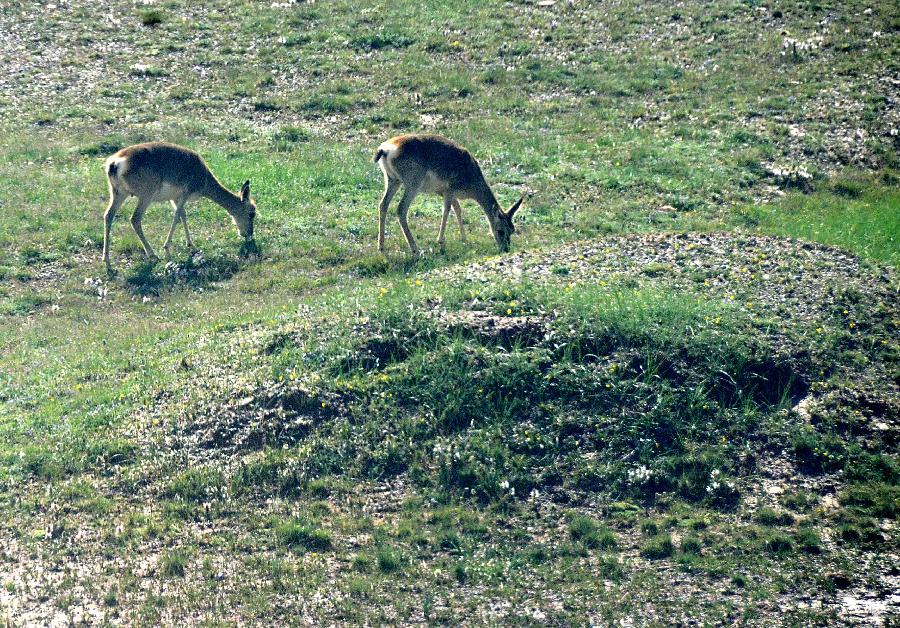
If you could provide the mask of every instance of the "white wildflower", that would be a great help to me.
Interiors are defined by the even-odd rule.
[[[641,465],[633,469],[628,470],[627,474],[628,480],[631,484],[639,485],[644,484],[652,478],[652,471],[644,465]]]

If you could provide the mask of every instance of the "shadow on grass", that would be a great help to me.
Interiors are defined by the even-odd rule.
[[[260,253],[259,247],[254,243],[246,243],[241,246],[239,257],[229,253],[218,254],[211,257],[205,257],[201,252],[197,251],[185,257],[172,259],[168,261],[155,263],[144,261],[135,266],[125,278],[125,288],[137,296],[158,296],[166,292],[178,289],[191,289],[206,288],[215,283],[231,279],[243,269],[259,259]]]
[[[468,248],[460,246],[441,250],[436,249],[424,251],[421,257],[414,256],[406,252],[383,254],[375,252],[364,254],[347,262],[343,269],[359,277],[374,277],[395,274],[403,275],[428,271],[445,266],[463,262],[474,257],[496,254],[496,251],[482,250],[478,248]]]

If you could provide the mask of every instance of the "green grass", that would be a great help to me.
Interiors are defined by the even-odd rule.
[[[184,577],[186,567],[188,562],[188,558],[183,552],[174,551],[163,556],[160,562],[160,573],[165,577]]]
[[[657,560],[667,558],[673,555],[675,550],[670,535],[662,534],[654,537],[647,542],[641,549],[641,555],[652,560]]]
[[[705,5],[526,3],[378,3],[167,3],[125,11],[113,23],[79,0],[52,8],[8,7],[0,53],[16,61],[0,100],[0,533],[0,584],[18,606],[5,610],[14,623],[41,623],[83,605],[121,623],[422,623],[572,624],[695,620],[701,623],[841,622],[834,615],[772,616],[798,590],[832,607],[820,574],[852,572],[857,551],[875,556],[853,580],[872,584],[887,570],[882,547],[896,536],[898,467],[894,427],[872,429],[895,407],[884,379],[897,368],[895,302],[824,277],[818,299],[830,309],[808,319],[776,304],[762,310],[749,296],[771,288],[758,267],[770,262],[791,275],[821,281],[801,255],[760,252],[752,267],[690,265],[703,244],[633,268],[615,267],[627,240],[609,240],[588,259],[557,259],[545,270],[553,281],[446,278],[449,267],[466,262],[475,274],[505,267],[477,206],[463,204],[471,243],[435,247],[441,201],[423,194],[411,209],[411,225],[426,255],[412,260],[391,213],[385,257],[374,248],[381,182],[371,151],[388,136],[423,129],[448,135],[472,149],[504,207],[525,193],[512,251],[527,255],[562,244],[620,234],[731,231],[741,246],[759,246],[747,234],[790,236],[836,246],[864,259],[860,273],[894,282],[898,261],[898,170],[887,82],[895,63],[897,19],[887,6],[716,1]],[[226,213],[206,200],[190,203],[187,216],[201,256],[190,255],[177,236],[173,258],[150,266],[127,222],[133,199],[113,227],[112,258],[120,274],[108,278],[99,259],[107,192],[102,159],[123,146],[155,138],[197,148],[220,179],[233,189],[249,177],[259,206],[256,250],[242,245]],[[804,478],[803,488],[774,499],[759,492],[758,471],[773,456]],[[172,218],[166,205],[153,205],[144,222],[149,239],[158,249]],[[784,54],[782,30],[803,41],[825,31],[821,47]],[[442,317],[460,312],[492,320],[485,328]],[[807,394],[816,399],[807,422],[793,408]],[[602,260],[610,266],[585,281],[578,272]],[[837,506],[825,508],[822,496],[836,488]],[[675,569],[684,587],[668,595]]]
[[[852,251],[865,258],[879,261],[897,268],[900,264],[900,217],[897,210],[900,205],[900,195],[896,186],[897,176],[886,172],[881,179],[872,176],[838,179],[825,189],[811,194],[792,194],[779,203],[748,207],[738,214],[736,221],[763,232],[825,243]]]
[[[766,526],[778,526],[789,525],[794,522],[793,516],[785,512],[778,512],[770,508],[762,508],[755,514],[755,520],[759,523]]]
[[[325,530],[297,521],[278,523],[275,531],[280,543],[289,548],[301,551],[320,551],[329,549],[332,543],[330,534]]]
[[[376,561],[378,568],[382,573],[389,574],[397,571],[401,568],[402,562],[401,556],[396,552],[388,548],[381,548],[377,554]]]
[[[612,531],[588,517],[581,516],[574,519],[569,525],[569,533],[571,538],[575,541],[583,543],[587,548],[594,549],[611,549],[617,547],[617,541],[615,535]]]
[[[166,17],[163,11],[156,9],[147,9],[141,11],[139,15],[141,23],[145,26],[150,27],[158,26],[164,22]]]

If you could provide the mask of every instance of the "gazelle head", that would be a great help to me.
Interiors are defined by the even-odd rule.
[[[525,197],[522,197],[505,212],[498,207],[494,219],[490,221],[491,230],[497,244],[501,252],[508,252],[510,247],[510,242],[512,234],[516,232],[513,222],[513,217],[520,207]]]
[[[256,215],[256,205],[250,195],[250,181],[247,179],[241,188],[240,195],[240,204],[231,215],[233,221],[237,227],[241,236],[248,240],[253,240],[254,222]]]

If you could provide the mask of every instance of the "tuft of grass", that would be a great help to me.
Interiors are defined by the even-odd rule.
[[[698,537],[685,537],[681,542],[680,549],[684,554],[700,555],[702,551],[702,543]]]
[[[103,597],[103,601],[104,605],[110,608],[113,608],[119,605],[119,593],[117,587],[113,587],[106,592]]]
[[[642,522],[640,527],[642,532],[650,536],[656,536],[659,532],[659,527],[656,521],[648,519]]]
[[[787,526],[794,524],[794,517],[789,513],[776,511],[767,507],[763,507],[758,510],[754,516],[756,522],[766,526]]]
[[[794,544],[788,536],[781,534],[775,534],[763,539],[763,545],[766,551],[772,554],[776,554],[781,555],[791,553],[794,549]]]
[[[579,515],[569,524],[569,534],[573,541],[580,542],[590,549],[610,549],[616,547],[618,544],[615,534],[608,528],[599,523],[591,517]]]
[[[600,562],[599,569],[599,573],[600,577],[605,578],[614,582],[619,582],[624,578],[625,572],[619,561],[612,557],[606,557]]]
[[[465,584],[469,578],[469,572],[467,568],[465,563],[461,561],[455,564],[453,569],[453,573],[456,580],[459,584]]]
[[[792,491],[784,494],[780,500],[781,504],[786,508],[803,513],[810,511],[814,507],[818,500],[816,496],[806,491]]]
[[[541,544],[537,545],[531,546],[525,552],[527,562],[533,565],[540,565],[548,562],[551,558],[551,553],[545,545]]]
[[[275,528],[275,534],[280,544],[296,551],[324,551],[332,548],[332,538],[330,532],[322,528],[296,520],[278,523]]]
[[[272,143],[276,150],[287,152],[296,148],[297,144],[302,144],[308,142],[312,137],[309,131],[301,127],[295,126],[283,126],[272,135]]]
[[[373,33],[369,33],[355,37],[350,42],[351,46],[360,49],[373,51],[388,48],[400,49],[405,48],[415,43],[415,39],[408,35],[397,31],[388,31],[384,30]]]
[[[224,477],[220,471],[210,468],[199,468],[195,469],[189,469],[177,475],[170,481],[166,491],[167,496],[179,498],[188,502],[203,502],[220,498],[225,485]]]
[[[178,550],[174,550],[163,555],[160,560],[160,573],[165,577],[184,577],[186,568],[189,558],[185,552]]]
[[[162,24],[166,18],[164,11],[154,8],[148,8],[150,9],[145,9],[139,12],[139,19],[142,25],[148,27],[154,27]]]
[[[822,544],[821,537],[811,528],[806,527],[801,529],[795,534],[794,541],[798,549],[803,552],[809,554],[820,554],[822,551]]]
[[[0,302],[0,315],[15,316],[27,316],[32,314],[43,308],[51,303],[51,299],[48,295],[32,292]]]
[[[399,571],[402,565],[402,558],[399,552],[387,547],[383,547],[377,551],[376,562],[379,571],[385,574],[389,574]]]
[[[819,474],[838,470],[846,464],[846,445],[845,440],[834,434],[822,434],[809,427],[805,426],[797,430],[792,437],[792,444],[795,455],[802,469],[807,472]]]
[[[369,555],[362,553],[355,554],[350,564],[354,570],[361,573],[367,573],[371,571],[373,562],[371,557]]]
[[[900,516],[900,486],[883,483],[869,483],[848,486],[839,493],[838,498],[841,504],[856,512],[877,518],[896,519]]]
[[[670,557],[675,553],[675,547],[669,534],[659,534],[651,539],[641,547],[640,552],[643,557],[653,560],[658,560]]]

